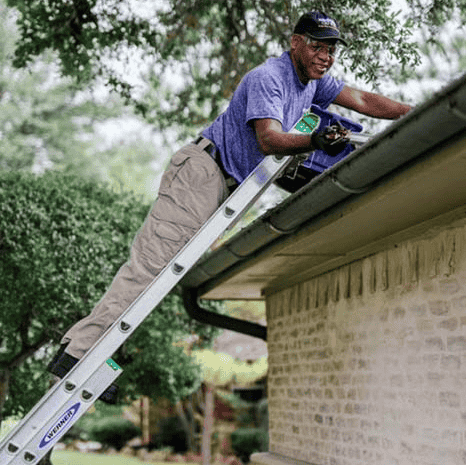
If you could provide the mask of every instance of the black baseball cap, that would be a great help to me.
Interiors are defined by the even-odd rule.
[[[298,21],[293,32],[295,34],[300,34],[309,36],[309,37],[317,40],[322,39],[335,39],[341,42],[345,45],[347,45],[346,41],[340,37],[340,32],[338,22],[325,14],[318,11],[313,11],[304,14]]]

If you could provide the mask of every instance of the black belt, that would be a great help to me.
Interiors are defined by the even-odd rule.
[[[206,152],[212,157],[219,167],[225,179],[226,184],[231,193],[238,185],[236,181],[225,169],[221,160],[220,152],[219,151],[213,142],[209,141],[209,144],[202,149]],[[209,140],[202,136],[200,136],[192,142],[196,145],[198,145],[204,140]]]

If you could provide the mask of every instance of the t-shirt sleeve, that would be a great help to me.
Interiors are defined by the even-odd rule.
[[[283,102],[284,102],[282,86],[270,74],[262,73],[258,70],[248,76],[246,91],[246,119],[248,123],[255,119],[271,118],[283,122],[284,112]]]
[[[328,107],[335,99],[339,94],[345,85],[343,81],[337,80],[329,75],[325,75],[324,77],[317,81],[317,87],[313,102],[315,104],[324,109],[327,109]]]

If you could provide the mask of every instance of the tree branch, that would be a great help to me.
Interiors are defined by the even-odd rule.
[[[23,345],[23,350],[10,361],[7,365],[9,369],[14,369],[21,365],[26,359],[32,355],[49,341],[51,339],[47,336],[42,334],[42,337],[35,343],[31,345]]]

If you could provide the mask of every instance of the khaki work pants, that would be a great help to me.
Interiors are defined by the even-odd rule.
[[[228,196],[228,192],[224,177],[217,164],[208,153],[202,149],[210,142],[205,138],[197,145],[192,143],[179,150],[173,157],[162,178],[157,200],[136,237],[132,246],[130,260],[120,269],[103,298],[88,316],[76,323],[63,337],[62,343],[69,343],[66,352],[77,358],[81,358],[110,326],[151,282],[215,211]]]

